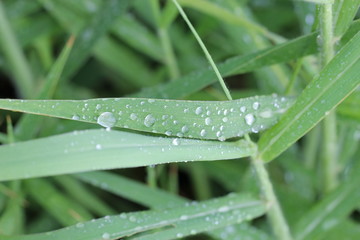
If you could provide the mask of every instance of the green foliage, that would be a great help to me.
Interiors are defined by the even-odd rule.
[[[178,239],[254,239],[258,240],[357,239],[359,235],[360,129],[360,20],[357,20],[360,0],[329,1],[323,0],[296,1],[188,0],[104,0],[0,0],[0,187],[0,239],[16,240],[47,239]],[[190,31],[174,2],[182,6],[196,33]],[[209,64],[213,60],[229,87],[230,93]],[[197,32],[211,56],[205,56],[195,37]]]

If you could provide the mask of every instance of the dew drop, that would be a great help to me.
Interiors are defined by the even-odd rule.
[[[259,113],[259,116],[264,118],[268,118],[272,117],[272,111],[270,110],[266,110],[264,111]]]
[[[209,117],[208,116],[205,120],[205,124],[208,125],[210,125],[212,122],[211,118]]]
[[[148,114],[145,118],[144,121],[144,125],[147,127],[152,127],[154,125],[155,121],[155,119],[152,114]]]
[[[181,129],[182,132],[185,133],[189,131],[189,129],[187,125],[184,125]]]
[[[240,111],[244,113],[245,111],[246,113],[246,108],[247,107],[244,106],[240,107]]]
[[[172,145],[176,146],[180,145],[180,139],[178,138],[176,138],[172,140]]]
[[[165,135],[170,136],[172,135],[172,132],[168,130],[168,131],[165,132]]]
[[[132,120],[136,120],[137,119],[137,115],[135,113],[131,113],[130,116],[131,121]]]
[[[245,121],[247,125],[251,126],[255,121],[255,118],[253,114],[247,114],[245,117]]]
[[[96,144],[95,148],[98,150],[101,150],[102,148],[101,144]]]
[[[156,101],[153,99],[148,99],[148,103],[154,103]]]
[[[80,120],[80,117],[77,115],[73,115],[72,118],[74,120]]]
[[[260,104],[259,102],[254,102],[253,105],[253,109],[256,110],[259,108]]]
[[[205,129],[202,129],[200,132],[200,136],[205,137],[207,133]]]
[[[111,128],[111,127],[115,126],[116,120],[116,119],[113,113],[109,112],[104,112],[100,114],[100,115],[97,119],[97,123],[102,126],[107,128]]]
[[[224,122],[228,122],[228,118],[226,117],[225,117],[221,120]]]
[[[110,234],[109,233],[105,233],[102,235],[102,239],[107,240],[105,239],[110,239]]]
[[[197,107],[195,111],[195,114],[200,115],[203,111],[202,107]]]
[[[96,107],[97,111],[98,110],[101,108],[101,104],[97,104]]]
[[[186,107],[183,112],[186,113],[190,112],[189,111],[188,107],[187,109]]]

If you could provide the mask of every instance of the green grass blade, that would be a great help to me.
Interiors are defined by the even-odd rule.
[[[62,74],[65,65],[71,51],[73,44],[75,38],[71,37],[66,44],[63,49],[60,55],[50,70],[45,80],[45,83],[37,97],[39,99],[52,98]],[[16,134],[17,138],[21,140],[25,140],[29,139],[34,136],[39,129],[43,119],[37,116],[29,115],[24,115],[16,125]]]
[[[137,237],[136,234],[143,239],[155,239],[152,237],[159,237],[157,239],[173,239],[178,237],[191,235],[225,226],[253,219],[262,215],[265,211],[265,207],[262,202],[247,195],[232,194],[225,197],[214,199],[204,202],[188,204],[183,206],[167,210],[168,211],[159,210],[155,210],[125,214],[125,213],[115,216],[109,216],[99,219],[86,222],[52,232],[23,236],[14,236],[3,238],[9,240],[15,240],[20,239],[24,240],[61,239],[70,239],[74,240],[81,239],[116,239],[130,236]],[[152,230],[158,230],[154,236]],[[140,234],[148,234],[146,237]]]
[[[318,239],[318,236],[322,234],[344,221],[353,210],[358,206],[360,199],[360,191],[358,184],[360,181],[360,166],[359,161],[353,167],[352,175],[347,180],[334,191],[327,195],[322,200],[306,213],[301,218],[294,227],[295,239],[297,240],[314,239]]]
[[[92,123],[98,123],[105,127],[119,127],[148,132],[165,134],[171,136],[207,139],[215,139],[224,140],[233,137],[240,137],[247,133],[260,131],[266,129],[275,124],[278,118],[292,103],[292,99],[273,95],[271,96],[260,96],[229,101],[192,101],[149,99],[127,98],[117,98],[81,100],[77,101],[73,100],[8,100],[0,99],[0,109],[4,109],[23,112],[76,120]]]
[[[360,4],[360,0],[348,0],[344,1],[335,1],[335,6],[339,5],[337,10],[338,10],[335,17],[335,22],[336,22],[334,31],[335,37],[341,37],[342,35],[348,28],[352,22],[359,8]]]
[[[78,222],[86,221],[92,219],[92,216],[83,206],[64,195],[53,186],[54,185],[44,179],[33,179],[29,180],[26,180],[25,183],[27,191],[32,198],[41,206],[47,210],[54,218],[64,226],[67,226],[75,224]]]
[[[55,175],[68,173],[72,173],[103,169],[125,168],[145,166],[164,163],[186,161],[200,161],[209,160],[232,159],[248,156],[255,153],[254,146],[244,140],[232,142],[201,141],[197,140],[173,138],[162,138],[117,131],[91,130],[87,131],[82,131],[50,137],[9,145],[0,146],[0,180],[6,180]]]
[[[33,94],[34,81],[32,73],[30,67],[20,46],[15,36],[15,34],[6,16],[6,11],[3,6],[2,2],[0,2],[0,46],[6,58],[11,69],[11,73],[14,79],[13,79],[18,92],[22,97],[26,98],[30,98]]]
[[[87,59],[91,53],[91,51],[99,39],[102,37],[115,21],[119,15],[123,14],[127,7],[129,1],[108,0],[110,1],[104,1],[102,6],[98,12],[91,18],[85,28],[82,29],[77,35],[76,39],[74,46],[74,50],[69,57],[69,59],[65,69],[64,76],[66,79],[74,75]]]
[[[127,199],[147,207],[154,209],[158,209],[171,208],[184,204],[187,200],[179,196],[174,195],[161,189],[151,188],[146,185],[113,173],[98,171],[93,171],[95,172],[79,173],[74,176],[80,179],[85,182],[109,192]]]
[[[316,125],[319,121],[325,117],[326,113],[335,107],[358,86],[360,79],[358,76],[358,69],[360,69],[360,33],[357,33],[340,51],[328,65],[323,70],[318,78],[311,82],[298,98],[295,103],[283,117],[280,122],[262,136],[259,142],[259,148],[260,154],[263,160],[268,161],[272,160]]]

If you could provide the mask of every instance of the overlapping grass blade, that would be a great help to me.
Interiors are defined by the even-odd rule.
[[[360,33],[357,33],[340,51],[328,65],[323,70],[317,78],[312,82],[308,86],[298,98],[293,106],[283,116],[280,122],[262,136],[259,142],[259,149],[261,157],[266,161],[272,160],[312,128],[331,110],[335,107],[359,85],[360,81],[358,74],[358,69],[360,69]]]
[[[358,184],[360,181],[360,163],[358,160],[353,167],[349,178],[340,185],[337,189],[326,196],[322,200],[306,213],[303,216],[294,227],[295,240],[316,239],[330,229],[343,222],[348,215],[357,207],[360,200],[360,191]]]
[[[103,169],[126,168],[152,165],[164,163],[184,161],[197,161],[231,159],[240,158],[254,154],[255,149],[253,145],[243,140],[231,142],[204,141],[187,139],[154,137],[131,133],[115,131],[94,130],[76,132],[55,136],[9,145],[0,146],[0,181],[7,180],[56,175],[68,173],[72,173]]]
[[[0,109],[6,109],[10,110],[76,120],[93,123],[97,123],[105,127],[120,127],[149,132],[165,134],[171,136],[207,139],[216,139],[223,140],[233,137],[240,137],[247,133],[260,131],[266,129],[275,124],[278,118],[292,103],[292,99],[273,95],[271,96],[260,96],[229,101],[190,101],[151,99],[129,98],[106,99],[72,100],[8,100],[0,99]]]
[[[109,216],[88,222],[80,223],[70,227],[47,233],[22,236],[14,236],[4,237],[4,239],[11,240],[15,240],[20,239],[24,240],[61,239],[66,239],[70,238],[74,240],[81,239],[114,239],[131,236],[132,239],[155,239],[172,239],[183,236],[187,236],[215,229],[221,227],[250,220],[262,215],[265,211],[265,207],[262,202],[247,195],[236,194],[232,194],[225,197],[214,199],[204,202],[187,204],[183,206],[167,210],[155,210],[133,213],[122,214],[115,216]],[[155,234],[152,230],[158,230]]]

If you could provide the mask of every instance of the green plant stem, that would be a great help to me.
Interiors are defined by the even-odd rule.
[[[276,239],[281,240],[291,240],[292,238],[290,234],[289,228],[287,223],[284,217],[278,201],[275,194],[267,171],[264,165],[264,161],[259,157],[253,156],[252,159],[252,164],[255,170],[259,180],[265,200],[268,206],[267,217],[268,215]]]
[[[293,74],[292,75],[287,87],[286,86],[285,95],[289,95],[293,93],[294,93],[294,86],[297,78],[299,74],[299,72],[303,64],[303,58],[302,58],[296,62]]]
[[[177,0],[173,0],[173,1],[177,8],[180,14],[183,18],[194,35],[199,44],[203,51],[206,56],[207,59],[215,72],[216,75],[220,83],[223,90],[224,90],[225,94],[229,100],[232,100],[232,97],[223,79],[212,58],[205,45],[198,34],[197,33],[197,32],[190,21],[180,5],[178,4]]]
[[[159,0],[152,0],[151,2],[151,6],[155,20],[158,29],[157,30],[158,35],[164,54],[164,61],[168,69],[171,79],[173,80],[179,77],[180,73],[177,62],[175,57],[174,50],[171,43],[168,32],[168,29],[161,24],[161,15],[159,3]]]
[[[337,145],[336,120],[336,116],[333,110],[324,120],[323,124],[324,132],[324,146],[323,167],[324,171],[323,176],[324,176],[323,183],[325,192],[329,192],[337,186]],[[334,55],[334,43],[333,28],[332,7],[332,3],[326,3],[320,5],[320,36],[321,58],[322,66],[324,67],[330,62]]]
[[[274,192],[272,185],[262,159],[252,156],[252,163],[258,176],[260,183],[265,199],[269,205],[268,210],[268,214],[274,233],[278,240],[291,240],[292,238],[290,234],[288,225],[286,222],[279,204]],[[181,15],[186,22],[199,43],[207,58],[216,74],[217,77],[229,101],[233,99],[220,73],[206,47],[199,36],[189,20],[181,7],[177,2],[177,0],[173,0]],[[245,137],[250,143],[251,141],[249,135],[246,134]]]
[[[33,87],[34,87],[32,74],[30,68],[19,44],[7,18],[3,6],[2,1],[0,1],[0,47],[2,47],[3,52],[9,64],[8,67],[13,70],[11,72],[14,78],[15,85],[17,90],[21,97],[26,98],[30,98],[33,94]]]

